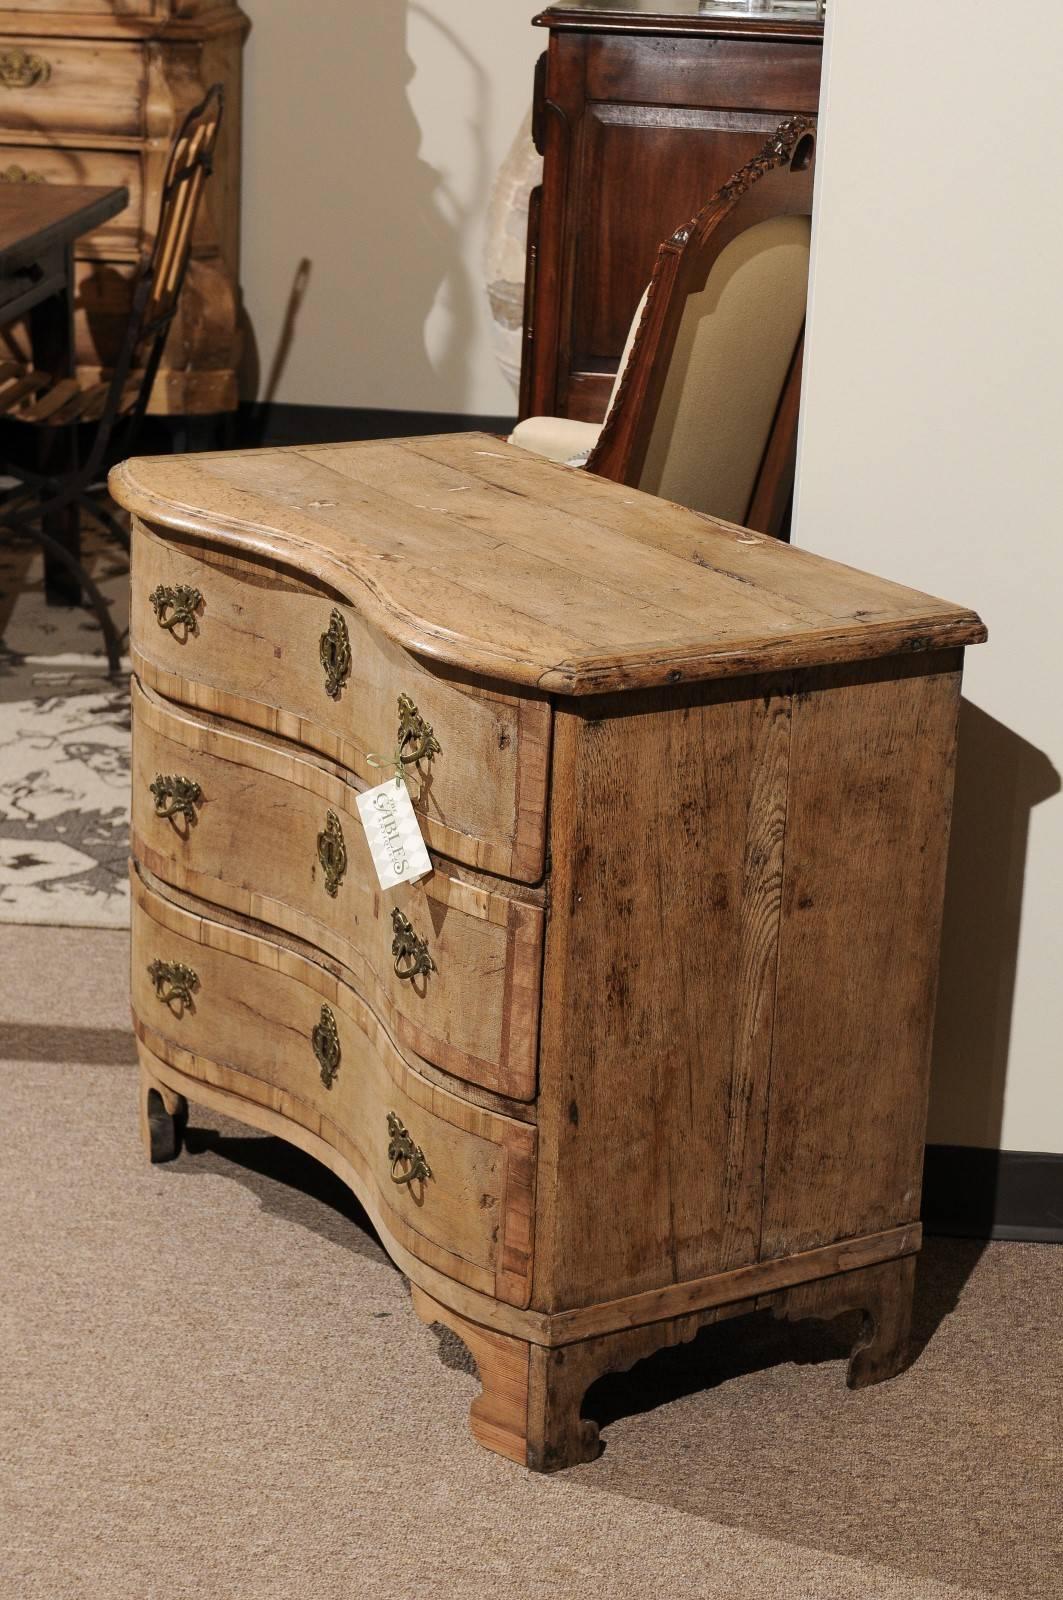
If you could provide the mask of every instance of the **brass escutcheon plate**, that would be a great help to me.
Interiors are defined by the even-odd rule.
[[[320,1070],[321,1079],[326,1089],[331,1089],[339,1069],[342,1055],[335,1015],[328,1005],[322,1004],[320,1018],[311,1033],[311,1042]]]
[[[336,897],[348,865],[348,858],[342,829],[338,815],[329,808],[326,815],[326,826],[317,836],[317,857],[324,873],[326,891],[330,897]]]
[[[338,699],[344,685],[350,676],[352,660],[348,629],[344,617],[335,607],[331,613],[328,629],[319,638],[319,657],[325,673],[325,689],[330,698]]]

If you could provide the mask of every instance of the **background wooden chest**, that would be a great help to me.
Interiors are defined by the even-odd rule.
[[[613,6],[606,0],[576,0],[551,6],[534,20],[549,31],[548,49],[540,59],[535,82],[533,137],[544,158],[543,181],[530,203],[520,415],[561,415],[589,421],[602,420],[634,310],[649,280],[658,245],[706,204],[713,194],[758,151],[778,125],[796,112],[814,113],[818,108],[823,22],[764,16],[726,18],[699,13],[697,0],[632,0]]]
[[[226,107],[213,176],[205,191],[185,290],[152,397],[151,411],[166,414],[214,413],[237,406],[239,297],[241,54],[249,23],[234,0],[46,0],[42,3],[0,9],[0,181],[127,186],[131,203],[118,217],[79,243],[76,265],[77,293],[75,332],[79,378],[90,384],[113,363],[127,318],[135,266],[153,242],[169,148],[183,116],[216,80],[225,85]],[[5,330],[24,357],[18,330]]]

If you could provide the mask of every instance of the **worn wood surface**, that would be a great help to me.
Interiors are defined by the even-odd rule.
[[[760,1254],[769,1258],[911,1221],[918,1217],[931,1043],[960,687],[960,657],[830,669],[801,681],[793,705],[784,874]]]
[[[353,991],[316,965],[253,936],[190,914],[153,893],[133,874],[132,999],[136,1032],[152,1052],[193,1076],[207,1071],[204,1062],[237,1075],[239,1092],[283,1112],[341,1148],[387,1218],[389,1232],[428,1263],[476,1289],[516,1304],[527,1303],[535,1129],[483,1110],[428,1083],[406,1065],[375,1016]],[[388,1156],[387,1112],[395,1112],[433,1169],[431,1179],[410,1184],[393,1183]],[[175,1009],[158,998],[147,968],[155,958],[192,967],[199,980],[190,1005]],[[325,1003],[335,1016],[342,1051],[331,1086],[324,1083],[310,1038]]]
[[[554,763],[551,906],[546,953],[541,1069],[541,1187],[535,1304],[550,1312],[718,1272],[756,1259],[780,900],[789,724],[787,681],[763,679],[746,683],[737,698],[730,684],[573,703],[557,712]]]
[[[551,901],[546,952],[539,1106],[541,1183],[534,1305],[554,1313],[902,1226],[918,1217],[923,1130],[959,688],[959,656],[950,654],[746,682],[742,697],[721,688],[571,702],[558,708],[555,726]]]
[[[412,1303],[417,1316],[427,1324],[437,1323],[448,1327],[462,1339],[476,1363],[483,1391],[470,1407],[470,1426],[474,1437],[485,1447],[523,1465],[527,1463],[528,1404],[530,1345],[463,1318],[449,1307],[431,1299],[421,1288],[412,1285]]]
[[[461,679],[409,655],[318,581],[225,551],[166,541],[139,527],[132,562],[131,654],[140,678],[169,697],[281,735],[328,754],[370,787],[394,776],[394,754],[399,741],[399,696],[410,695],[442,748],[431,760],[406,769],[409,789],[429,846],[488,870],[534,882],[542,874],[551,712],[545,697],[514,697],[472,677]],[[161,628],[149,598],[159,584],[193,586],[202,596],[194,630]],[[343,618],[350,644],[350,674],[336,697],[329,695],[318,648],[336,609]]]
[[[758,1308],[770,1308],[775,1316],[793,1321],[811,1318],[830,1320],[849,1311],[862,1311],[865,1319],[850,1356],[847,1378],[849,1388],[863,1388],[897,1375],[907,1364],[917,1255],[913,1253],[813,1282],[806,1282],[782,1293],[757,1300]]]
[[[133,852],[153,873],[191,893],[286,930],[332,953],[349,968],[355,984],[380,1013],[399,1042],[453,1073],[515,1098],[532,1099],[535,1089],[543,915],[541,907],[502,892],[498,881],[463,878],[444,864],[428,877],[385,894],[379,889],[351,783],[294,753],[167,705],[134,684]],[[434,971],[410,981],[397,977],[392,949],[394,909],[407,917],[427,944]],[[189,816],[160,817],[150,785],[165,774],[191,777],[201,793]],[[334,894],[330,895],[318,851],[329,813],[335,817],[347,863]],[[263,850],[270,868],[263,873]]]
[[[441,438],[133,460],[113,470],[110,488],[119,502],[150,522],[206,537],[227,550],[279,564],[342,595],[368,626],[379,631],[376,655],[392,644],[438,663],[530,688],[575,694],[720,677],[976,642],[985,632],[972,612],[583,473],[574,472],[481,434]],[[258,643],[242,634],[231,608],[255,605],[254,584],[213,572],[217,609],[230,674],[253,673],[262,704],[300,692],[298,684],[277,678],[275,650],[297,642],[313,691],[315,711],[323,696],[314,675],[322,604],[278,592]],[[151,637],[161,664],[194,679],[209,645],[205,610],[202,639],[161,645],[144,606],[159,572],[196,572],[195,558],[145,539],[134,575],[133,639],[142,653]],[[300,618],[298,642],[276,637],[284,617]]]

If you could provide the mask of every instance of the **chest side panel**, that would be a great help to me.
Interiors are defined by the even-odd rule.
[[[554,864],[544,980],[540,1121],[539,1266],[534,1303],[550,1309],[594,1303],[754,1261],[760,1232],[760,1185],[781,883],[789,716],[785,679],[748,681],[745,695],[710,685],[678,694],[614,697],[558,713],[553,810]]]
[[[918,660],[825,670],[804,676],[794,701],[776,1017],[772,1057],[761,1255],[770,1258],[912,1221],[919,1213],[927,1092],[953,779],[960,678],[958,653]]]

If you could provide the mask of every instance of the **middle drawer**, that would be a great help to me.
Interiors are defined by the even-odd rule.
[[[514,1099],[529,1101],[535,1094],[544,914],[543,908],[448,862],[417,883],[380,892],[356,806],[356,791],[347,781],[313,762],[158,699],[133,680],[133,846],[136,856],[164,882],[305,939],[341,961],[400,1043],[447,1072]]]

